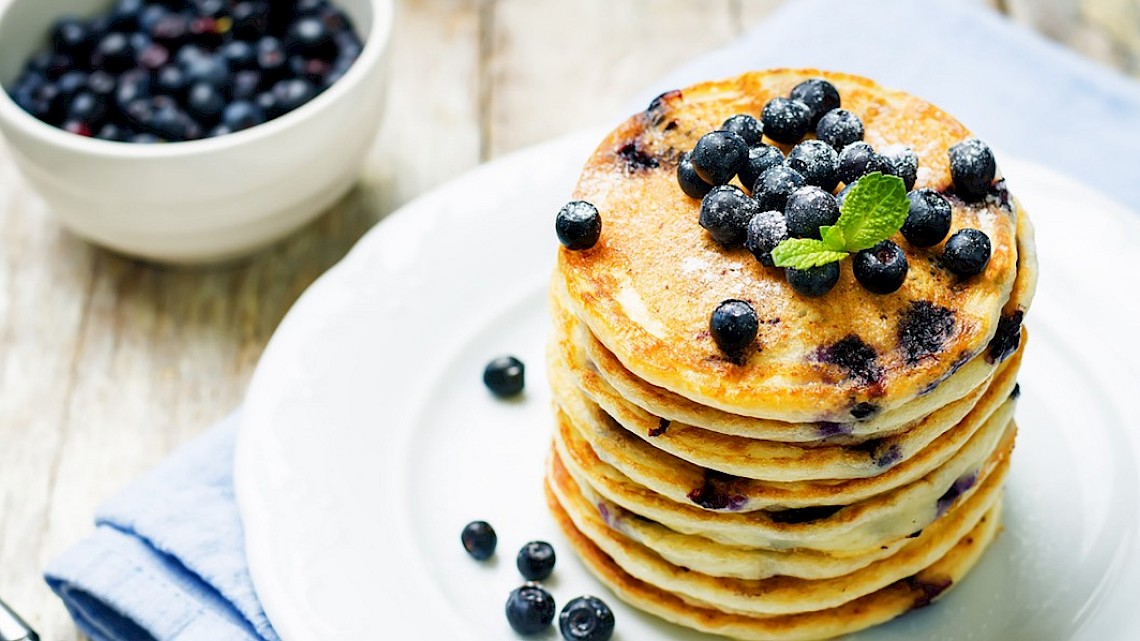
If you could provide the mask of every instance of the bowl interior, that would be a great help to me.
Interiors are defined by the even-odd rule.
[[[46,36],[55,20],[64,15],[90,16],[112,5],[108,0],[12,0],[6,10],[0,11],[0,86],[7,88],[17,79],[27,59],[46,44]],[[335,0],[334,4],[343,8],[351,19],[362,41],[367,43],[372,32],[374,13],[373,0]]]

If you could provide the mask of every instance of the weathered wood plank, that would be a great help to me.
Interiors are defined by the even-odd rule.
[[[489,62],[493,86],[488,116],[491,155],[497,155],[568,132],[613,121],[628,102],[661,76],[693,57],[729,41],[737,32],[731,0],[693,2],[686,0],[579,0],[571,3],[558,0],[500,0],[494,5],[493,32]]]

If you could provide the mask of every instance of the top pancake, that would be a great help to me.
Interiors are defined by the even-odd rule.
[[[812,70],[774,70],[703,84],[665,94],[609,134],[587,162],[573,197],[594,203],[604,222],[600,241],[589,251],[559,250],[558,269],[566,284],[570,304],[600,342],[637,376],[699,403],[740,415],[800,422],[851,416],[853,408],[893,409],[929,390],[985,349],[994,334],[1017,273],[1017,204],[999,180],[983,203],[967,203],[953,195],[947,149],[971,135],[965,127],[930,103],[855,76]],[[940,265],[941,245],[926,249],[913,247],[898,233],[893,239],[906,253],[911,268],[902,289],[887,295],[872,295],[854,280],[849,260],[843,260],[838,286],[816,300],[798,295],[786,282],[781,269],[763,267],[745,248],[724,249],[699,226],[699,200],[685,196],[676,182],[676,162],[702,136],[736,113],[759,114],[768,99],[787,95],[797,83],[812,77],[824,77],[839,89],[843,106],[865,122],[865,140],[879,150],[895,144],[911,147],[921,159],[915,189],[930,188],[946,194],[953,208],[951,233],[970,226],[988,234],[994,251],[985,272],[964,281]],[[742,365],[726,360],[709,334],[709,317],[719,303],[733,297],[751,302],[761,320],[758,338]]]

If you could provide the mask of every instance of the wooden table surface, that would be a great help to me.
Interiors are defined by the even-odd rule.
[[[782,0],[428,0],[402,0],[392,50],[393,73],[384,125],[360,186],[324,216],[283,243],[239,263],[211,269],[179,269],[143,264],[93,247],[63,231],[19,175],[0,141],[0,594],[50,641],[80,639],[65,611],[41,580],[43,565],[92,529],[92,516],[99,503],[237,406],[264,345],[294,300],[319,275],[339,260],[367,229],[400,204],[489,158],[609,119],[656,78],[697,55],[727,43],[778,6]],[[988,0],[990,4],[1083,51],[1135,73],[1140,67],[1140,0]],[[1121,29],[1119,16],[1131,17],[1132,28]]]

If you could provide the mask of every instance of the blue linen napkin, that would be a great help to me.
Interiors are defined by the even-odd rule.
[[[859,73],[930,99],[956,115],[996,147],[1057,168],[1140,209],[1140,86],[1114,72],[1090,63],[987,11],[955,3],[908,0],[799,0],[790,3],[733,45],[690,64],[657,86],[662,90],[750,69],[777,66],[815,66]],[[46,580],[63,600],[82,629],[97,641],[220,641],[277,641],[275,634],[255,596],[245,560],[240,520],[233,493],[232,468],[236,421],[232,416],[108,502],[98,514],[96,532],[47,567]]]

